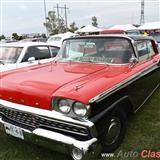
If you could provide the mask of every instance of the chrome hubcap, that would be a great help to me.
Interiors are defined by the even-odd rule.
[[[120,133],[121,125],[120,121],[118,117],[112,117],[112,120],[111,118],[107,133],[106,137],[105,142],[106,145],[110,145],[114,143],[117,139],[118,138]]]

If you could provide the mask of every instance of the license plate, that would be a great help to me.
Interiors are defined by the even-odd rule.
[[[4,126],[6,133],[15,137],[22,139],[24,139],[23,133],[22,129],[16,126],[6,123],[5,122]]]

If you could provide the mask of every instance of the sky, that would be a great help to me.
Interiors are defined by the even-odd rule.
[[[47,12],[51,10],[55,10],[57,2],[62,8],[65,4],[70,9],[67,13],[68,17],[68,24],[75,21],[77,26],[79,27],[91,24],[91,17],[96,16],[98,20],[98,26],[105,29],[110,26],[117,24],[128,24],[130,23],[135,24],[139,24],[140,18],[141,0],[82,0],[58,0],[60,1],[54,0],[45,0],[46,4],[46,8]],[[44,20],[45,22],[44,0],[0,0],[0,35],[3,34],[6,36],[11,36],[12,33],[15,32],[19,34],[30,33],[46,33],[45,27],[43,25]],[[145,17],[145,22],[149,22],[160,21],[160,0],[145,0],[145,9],[144,13]],[[60,13],[63,17],[63,13],[60,9]]]

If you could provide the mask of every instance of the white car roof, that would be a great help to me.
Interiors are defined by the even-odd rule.
[[[78,36],[78,34],[70,32],[66,32],[68,33],[62,33],[50,36],[49,38],[52,37],[59,37],[64,38],[68,37],[68,38],[72,36]]]
[[[38,45],[43,46],[44,45],[45,46],[49,46],[60,47],[52,44],[48,44],[43,42],[14,42],[12,43],[7,43],[3,44],[5,43],[1,44],[1,46],[5,46],[16,47],[22,47],[35,46],[35,45],[38,46]]]

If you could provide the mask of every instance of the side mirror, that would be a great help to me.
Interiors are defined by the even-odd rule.
[[[28,57],[28,62],[31,63],[33,63],[35,61],[35,57],[30,57],[29,59]]]
[[[130,65],[130,67],[131,67],[138,63],[139,61],[136,57],[132,56],[134,57],[131,57],[129,61]]]

